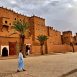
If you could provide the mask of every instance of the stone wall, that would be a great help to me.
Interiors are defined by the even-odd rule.
[[[61,33],[61,32],[56,30],[52,27],[48,26],[45,25],[45,19],[43,18],[41,18],[37,16],[30,16],[32,17],[25,16],[15,12],[12,10],[10,10],[6,8],[0,7],[0,46],[3,45],[8,45],[9,42],[17,42],[19,44],[20,41],[19,34],[17,34],[9,35],[12,34],[14,32],[13,23],[15,20],[18,20],[22,22],[25,21],[23,22],[28,22],[31,26],[29,28],[30,31],[24,34],[26,35],[25,39],[24,43],[25,41],[25,45],[27,44],[31,44],[31,51],[33,54],[40,53],[40,49],[39,42],[37,39],[37,36],[42,35],[46,35],[48,37],[47,44],[49,54],[51,52],[63,52],[61,53],[66,52],[70,52],[72,51],[72,47],[70,45],[66,45],[66,44],[70,44],[72,36],[72,32],[71,31],[67,31],[63,32],[62,36]],[[75,46],[75,51],[77,50],[77,46]],[[44,54],[45,52],[45,46],[44,48]],[[77,38],[77,35],[76,36]]]
[[[73,52],[73,50],[71,46],[69,45],[50,45],[52,46],[48,46],[47,50],[48,48],[48,53],[60,53]],[[32,46],[32,53],[35,54],[40,54],[40,46]],[[75,52],[77,52],[77,46],[74,46]],[[45,54],[45,47],[43,47],[44,51]]]

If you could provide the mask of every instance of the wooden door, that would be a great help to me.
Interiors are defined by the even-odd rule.
[[[16,55],[16,42],[9,42],[9,55]]]

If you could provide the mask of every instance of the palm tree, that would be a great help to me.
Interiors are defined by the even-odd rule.
[[[14,29],[19,32],[20,38],[20,45],[21,43],[20,47],[21,45],[20,49],[20,51],[21,49],[24,57],[25,57],[24,42],[25,36],[25,32],[28,31],[29,25],[28,23],[22,22],[21,22],[17,20],[18,21],[14,21],[13,26],[14,24]]]
[[[47,36],[43,35],[39,35],[38,37],[37,35],[37,40],[39,40],[41,46],[40,50],[42,56],[43,54],[43,48],[44,42],[48,39]]]
[[[72,46],[72,51],[75,52],[74,45],[72,41],[70,44],[71,48]]]

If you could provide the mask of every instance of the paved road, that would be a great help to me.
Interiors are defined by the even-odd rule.
[[[16,74],[17,66],[17,59],[0,60],[0,73],[0,77],[2,77],[1,75],[7,75],[7,77],[77,77],[77,52],[73,53],[66,53],[64,54],[58,53],[50,55],[38,56],[33,57],[29,57],[25,58],[26,70],[28,71],[17,73]]]

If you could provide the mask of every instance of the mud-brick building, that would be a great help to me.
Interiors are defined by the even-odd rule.
[[[47,36],[48,38],[48,39],[44,46],[44,53],[47,49],[48,53],[55,52],[63,52],[72,51],[72,47],[70,46],[70,42],[74,42],[74,44],[77,44],[77,33],[76,36],[73,37],[72,34],[72,32],[70,31],[63,32],[61,36],[61,32],[54,29],[52,28],[54,27],[46,26],[45,24],[45,20],[46,19],[35,16],[31,16],[31,17],[23,15],[22,15],[6,8],[0,7],[0,55],[4,56],[5,55],[15,55],[17,54],[19,50],[19,46],[20,42],[19,34],[16,34],[10,35],[15,32],[14,28],[13,27],[13,22],[16,20],[27,22],[31,25],[29,29],[30,29],[30,31],[25,33],[26,37],[25,38],[25,48],[26,50],[26,45],[29,45],[30,47],[30,51],[33,55],[34,54],[40,53],[40,45],[38,39],[37,41],[37,36],[42,34]],[[77,50],[77,48],[75,45],[75,50]],[[45,50],[45,46],[47,46],[47,47]]]

